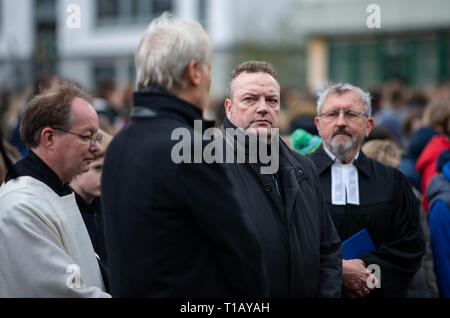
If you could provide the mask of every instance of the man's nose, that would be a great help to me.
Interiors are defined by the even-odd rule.
[[[94,153],[100,151],[101,149],[100,143],[97,141],[95,141],[94,145],[90,146],[90,152]]]
[[[337,123],[338,126],[346,126],[347,124],[347,122],[345,116],[344,111],[340,111],[338,116]]]
[[[267,112],[268,110],[269,105],[267,103],[265,99],[266,98],[262,98],[258,101],[257,108],[257,112]]]

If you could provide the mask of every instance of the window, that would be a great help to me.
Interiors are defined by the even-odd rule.
[[[342,40],[338,40],[334,41],[332,40],[329,45],[329,64],[328,62],[329,68],[330,79],[335,82],[345,82],[350,81],[350,61],[349,57],[350,53],[351,45],[348,41]]]
[[[198,20],[202,25],[206,30],[207,28],[207,21],[208,3],[209,3],[208,0],[198,0]]]
[[[140,24],[146,24],[150,22],[150,20],[158,16],[163,12],[172,10],[172,0],[97,0],[97,25],[102,26],[109,25]]]
[[[128,74],[129,82],[135,83],[136,81],[136,70],[134,57],[131,57],[128,64]]]
[[[415,69],[414,80],[414,84],[421,87],[425,87],[426,85],[435,84],[439,77],[439,50],[438,37],[433,34],[431,34],[424,36],[416,36],[414,39],[416,45],[414,53],[414,63],[413,65]]]
[[[2,28],[3,16],[2,18],[3,10],[3,0],[0,0],[0,37],[2,32]]]
[[[37,73],[44,71],[54,73],[56,72],[56,62],[58,58],[58,53],[56,31],[56,8],[54,0],[36,0],[31,4],[35,6],[33,11],[34,27],[34,36],[35,40],[34,43],[33,66],[33,70]]]
[[[445,80],[450,78],[450,31],[442,31],[438,33],[438,39],[439,61],[439,81]]]
[[[35,9],[34,13],[35,15],[35,19],[37,23],[53,23],[55,20],[56,12],[56,8],[55,1],[53,0],[36,0],[35,5]]]
[[[152,12],[154,16],[158,16],[159,15],[165,11],[171,11],[172,9],[171,1],[169,0],[153,0],[153,5]]]
[[[93,70],[93,83],[95,88],[99,83],[100,83],[106,80],[115,80],[116,76],[116,71],[115,66],[113,62],[109,63],[105,62],[99,62],[94,65]]]

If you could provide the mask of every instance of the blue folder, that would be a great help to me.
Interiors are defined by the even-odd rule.
[[[367,253],[375,250],[375,247],[368,231],[364,227],[364,229],[354,235],[343,242],[342,256],[344,260],[353,259],[358,259]]]

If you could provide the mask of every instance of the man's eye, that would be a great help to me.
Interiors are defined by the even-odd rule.
[[[337,112],[330,112],[325,115],[330,118],[334,118],[338,117],[339,113]]]
[[[358,114],[352,111],[347,112],[345,113],[346,117],[351,118],[359,117],[358,116]]]

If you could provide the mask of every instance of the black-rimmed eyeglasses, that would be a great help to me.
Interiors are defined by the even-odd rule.
[[[78,136],[81,139],[85,141],[90,141],[90,147],[92,147],[94,146],[96,142],[101,143],[102,137],[103,136],[99,133],[98,133],[93,136],[87,136],[76,133],[71,131],[58,128],[52,128],[59,131],[60,131]]]

